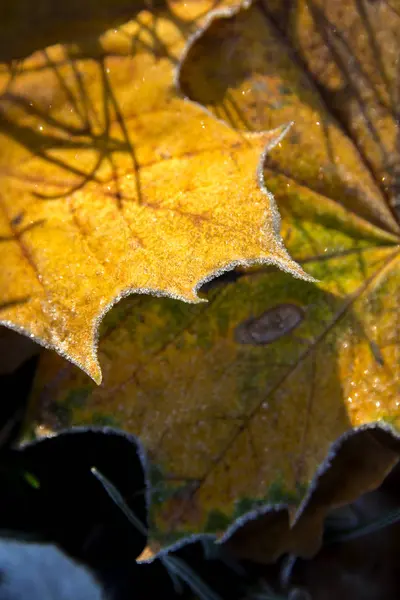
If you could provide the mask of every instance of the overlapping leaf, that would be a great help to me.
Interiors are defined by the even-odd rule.
[[[185,93],[242,129],[268,129],[294,119],[292,130],[266,157],[265,180],[277,198],[283,218],[284,240],[291,253],[320,283],[311,285],[270,269],[237,273],[232,283],[208,289],[209,305],[187,306],[175,301],[144,298],[127,299],[107,315],[98,349],[105,379],[100,388],[89,385],[85,377],[53,355],[44,358],[36,396],[40,401],[39,421],[53,427],[72,422],[113,421],[140,435],[158,468],[157,485],[165,502],[156,511],[157,527],[175,533],[181,529],[224,528],[231,517],[259,499],[285,494],[295,502],[334,439],[351,426],[381,419],[399,422],[399,272],[398,227],[394,212],[394,187],[386,189],[376,174],[385,167],[375,161],[366,131],[351,132],[343,115],[350,115],[353,98],[337,112],[300,42],[321,26],[303,3],[292,2],[283,12],[278,5],[259,2],[237,14],[214,19],[190,45],[180,72],[180,83]],[[395,41],[386,33],[385,3],[372,3],[366,10],[375,12],[373,37],[390,59]],[[395,138],[398,127],[392,104],[390,114],[374,123],[385,145]],[[357,28],[366,28],[359,2],[346,9]],[[370,77],[379,77],[379,65],[370,66],[370,55],[357,48],[359,60],[369,64]],[[356,44],[345,20],[335,26],[338,34]],[[334,53],[320,73],[341,72]],[[371,94],[362,99],[373,112],[376,95]],[[393,71],[381,85],[395,87]],[[285,325],[287,314],[297,326],[290,331]],[[353,73],[353,85],[364,83]],[[398,155],[391,146],[392,160]]]
[[[262,597],[275,598],[338,598],[368,597],[372,599],[397,597],[400,589],[397,564],[398,549],[399,507],[398,480],[399,437],[389,427],[370,425],[349,432],[334,443],[312,482],[306,498],[292,520],[286,505],[262,506],[239,519],[223,536],[221,541],[236,557],[253,561],[265,567],[261,571],[261,579],[246,596],[249,600]]]
[[[279,216],[271,197],[261,188],[262,176],[257,177],[257,167],[264,149],[274,147],[284,133],[284,128],[267,134],[242,135],[183,97],[174,83],[174,72],[187,36],[213,2],[172,5],[171,9],[137,10],[141,3],[132,6],[133,20],[100,36],[84,31],[72,38],[67,22],[61,36],[68,43],[42,49],[23,60],[2,66],[0,76],[0,162],[1,322],[24,332],[69,358],[99,382],[101,377],[95,349],[98,324],[106,310],[121,297],[135,291],[175,297],[192,302],[199,301],[196,290],[201,281],[236,264],[268,263],[277,265],[300,277],[306,277],[285,251],[279,233]],[[23,12],[5,20],[9,28],[25,16]],[[45,34],[54,16],[56,28],[61,24],[51,10],[46,22]],[[98,8],[103,21],[105,5]],[[39,44],[35,32],[31,45]],[[20,53],[28,46],[22,43]]]
[[[148,499],[155,490],[149,484],[145,459],[140,445],[134,437],[111,428],[77,428],[17,447],[7,417],[1,425],[1,517],[8,532],[0,539],[2,551],[8,550],[3,560],[6,577],[1,580],[2,589],[21,589],[26,583],[26,573],[20,571],[21,563],[29,570],[33,597],[54,587],[53,573],[55,565],[76,594],[89,590],[88,582],[79,577],[79,569],[68,568],[61,555],[51,557],[51,546],[31,545],[36,542],[55,545],[95,574],[97,582],[105,588],[107,596],[120,600],[131,598],[133,591],[137,597],[160,596],[167,598],[254,598],[253,593],[258,588],[292,594],[299,584],[308,589],[343,590],[347,597],[359,587],[378,591],[372,597],[380,598],[383,590],[398,589],[397,569],[389,550],[398,548],[393,532],[400,519],[398,503],[398,478],[399,438],[389,427],[369,426],[353,430],[336,441],[313,479],[309,492],[292,520],[287,504],[262,505],[257,509],[246,513],[228,528],[219,540],[209,533],[192,536],[163,550],[152,557],[136,560],[148,538]],[[360,547],[351,542],[361,538],[363,560],[375,564],[367,579],[359,565]],[[335,580],[328,573],[325,580],[318,575],[330,564],[339,575]],[[385,568],[377,568],[376,553],[377,541]],[[15,409],[11,422],[20,421],[24,415]],[[15,405],[10,397],[6,403],[10,412]],[[356,566],[351,564],[356,551]],[[350,570],[351,576],[347,582],[345,575]]]

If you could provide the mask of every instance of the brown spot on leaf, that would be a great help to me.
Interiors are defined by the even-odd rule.
[[[272,343],[283,336],[286,335],[299,326],[304,319],[304,310],[300,307],[294,304],[287,303],[278,305],[269,309],[257,317],[248,319],[236,327],[235,336],[236,341],[243,344],[264,345]]]

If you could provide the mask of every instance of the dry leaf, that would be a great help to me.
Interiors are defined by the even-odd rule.
[[[399,520],[398,484],[400,447],[400,437],[387,427],[368,426],[349,432],[335,442],[311,483],[310,490],[294,518],[290,520],[289,509],[284,506],[264,506],[243,516],[226,531],[220,541],[236,558],[249,560],[266,567],[259,572],[263,586],[275,591],[279,597],[294,597],[294,589],[299,588],[308,592],[307,598],[398,598],[399,582],[397,563]]]
[[[82,32],[73,38],[64,31],[69,43],[41,49],[28,58],[0,67],[0,172],[1,312],[1,323],[23,332],[77,364],[99,383],[101,376],[96,354],[97,328],[102,317],[116,301],[133,292],[167,296],[198,303],[198,285],[216,274],[240,264],[274,264],[297,276],[307,278],[302,269],[291,260],[279,236],[280,219],[272,197],[264,188],[261,166],[266,153],[281,141],[287,128],[284,123],[272,133],[241,134],[215,118],[202,107],[184,98],[174,83],[175,70],[189,33],[214,2],[210,2],[173,3],[170,10],[140,11],[134,19],[99,36]],[[24,15],[18,14],[6,20],[9,30]]]
[[[389,427],[369,425],[345,433],[331,447],[327,455],[313,478],[308,492],[296,513],[292,515],[285,505],[263,506],[259,509],[244,515],[225,532],[221,540],[238,558],[267,564],[275,561],[284,554],[292,554],[298,557],[309,558],[315,555],[322,546],[325,522],[326,518],[336,509],[341,508],[357,500],[363,495],[378,488],[399,461],[400,439]]]
[[[293,2],[291,11],[275,10],[271,16],[264,4],[259,2],[235,15],[222,17],[209,24],[191,43],[180,71],[180,82],[184,92],[239,127],[259,130],[277,127],[281,122],[296,121],[281,145],[277,145],[266,159],[265,174],[267,186],[274,190],[283,218],[283,237],[291,253],[319,283],[311,285],[269,268],[248,270],[208,288],[209,304],[190,306],[171,300],[137,297],[124,300],[107,315],[101,334],[99,353],[105,380],[99,389],[88,383],[86,377],[54,355],[44,355],[35,397],[38,402],[37,420],[56,428],[73,423],[109,422],[140,435],[158,469],[154,479],[161,503],[154,508],[157,537],[190,529],[223,530],[231,519],[258,502],[289,497],[295,506],[333,440],[353,426],[384,419],[399,425],[400,337],[398,313],[399,299],[399,226],[385,192],[359,142],[352,138],[320,90],[320,85],[283,32],[297,24],[304,7]],[[392,57],[392,38],[381,35],[388,18],[373,21],[381,28],[375,36]],[[398,131],[395,118],[375,122],[382,135]],[[353,20],[362,19],[352,4]],[[384,3],[374,3],[377,11],[385,11]]]

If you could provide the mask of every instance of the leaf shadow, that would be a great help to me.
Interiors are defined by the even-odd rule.
[[[0,119],[0,132],[14,139],[33,155],[59,169],[58,172],[74,176],[74,183],[70,185],[56,181],[56,187],[60,187],[62,191],[50,194],[36,191],[38,186],[34,174],[32,178],[36,183],[33,195],[44,200],[58,199],[69,195],[81,189],[90,181],[103,182],[97,173],[104,162],[109,163],[116,188],[116,195],[119,199],[118,182],[114,153],[119,152],[128,152],[132,160],[132,170],[135,175],[139,200],[140,190],[139,170],[134,148],[130,141],[126,125],[108,76],[104,58],[98,57],[101,53],[101,46],[97,45],[97,58],[90,57],[96,61],[102,90],[102,115],[96,112],[87,93],[74,57],[71,57],[66,48],[66,62],[70,65],[73,76],[73,83],[69,83],[45,50],[43,51],[44,67],[53,71],[79,124],[78,126],[72,125],[59,118],[55,118],[47,111],[35,106],[25,97],[9,90],[2,95],[1,100],[11,106],[20,110],[23,114],[14,119],[3,110]],[[78,158],[80,150],[94,150],[96,154],[94,164],[88,169],[79,168],[79,160],[70,160],[59,157],[59,150],[76,150]],[[110,134],[112,109],[122,132],[122,140],[117,139]],[[78,97],[74,97],[73,87],[78,88]],[[48,134],[41,133],[44,128],[53,130]],[[29,117],[33,118],[33,126],[26,122]],[[101,131],[95,131],[100,123]],[[44,125],[37,127],[38,121]],[[58,156],[53,152],[58,150]]]
[[[6,301],[2,301],[0,304],[0,312],[3,310],[7,310],[11,308],[25,304],[30,301],[31,297],[29,296],[22,296]]]
[[[44,14],[57,25],[53,31],[47,31],[48,23],[37,23],[42,39],[32,32],[32,43],[10,51],[5,40],[0,45],[0,56],[9,72],[9,78],[0,97],[0,133],[14,140],[32,155],[56,168],[54,180],[46,182],[39,176],[30,173],[26,175],[6,166],[2,168],[4,174],[33,184],[33,196],[45,200],[60,199],[82,189],[90,182],[106,184],[112,181],[114,189],[112,195],[121,209],[122,193],[119,185],[118,154],[125,153],[130,156],[132,174],[135,178],[137,200],[140,205],[142,197],[139,162],[120,101],[107,64],[108,59],[126,56],[123,51],[110,54],[105,47],[101,34],[111,27],[134,18],[143,10],[152,11],[150,24],[144,19],[138,19],[139,28],[135,34],[126,33],[130,47],[129,58],[141,51],[150,51],[157,61],[164,57],[176,65],[176,59],[158,34],[159,21],[167,15],[172,23],[184,36],[196,22],[185,19],[164,0],[145,0],[132,3],[121,0],[115,3],[97,4],[90,13],[91,21],[88,21],[87,6],[74,1],[67,10],[65,28],[58,21],[60,16],[53,11],[51,2],[43,0]],[[66,109],[62,117],[53,111],[51,100],[46,104],[38,95],[31,97],[29,88],[19,86],[19,82],[30,75],[45,76],[50,73],[63,97]],[[99,84],[101,101],[96,108],[88,89],[88,82],[92,76],[86,78],[84,68],[88,64],[97,66],[95,77]],[[15,9],[17,25],[26,28],[26,20],[35,19],[30,9],[23,0],[18,0],[22,7]],[[86,166],[80,159],[80,152],[94,152],[93,164]],[[34,50],[41,59],[32,64],[23,58]],[[61,55],[44,46],[62,42]],[[84,31],[68,29],[71,23],[81,25]],[[105,164],[111,175],[105,176],[100,173]],[[51,193],[45,189],[46,184],[51,187]],[[221,0],[215,0],[214,7],[218,6]],[[65,179],[66,175],[71,177],[71,182]],[[151,38],[142,36],[143,31]],[[75,149],[75,157],[70,156]]]

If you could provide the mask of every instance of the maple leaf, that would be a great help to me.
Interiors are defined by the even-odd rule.
[[[376,174],[380,167],[368,153],[372,140],[360,128],[351,133],[343,119],[357,99],[352,94],[334,115],[336,104],[328,95],[298,44],[301,39],[310,45],[314,28],[321,31],[308,11],[308,24],[304,24],[306,4],[293,2],[288,12],[258,2],[237,14],[214,19],[191,43],[180,71],[180,85],[187,95],[242,129],[270,129],[283,122],[295,121],[281,148],[277,144],[265,161],[266,184],[275,194],[282,214],[283,235],[290,252],[320,282],[310,285],[268,268],[240,271],[208,287],[209,304],[190,306],[175,301],[141,297],[127,298],[107,315],[102,329],[99,352],[105,380],[100,388],[89,385],[84,376],[52,354],[43,357],[36,393],[38,421],[55,428],[73,423],[108,422],[127,428],[141,437],[156,465],[156,485],[166,502],[154,507],[155,537],[188,529],[223,529],[234,513],[262,499],[289,497],[295,504],[333,440],[353,426],[382,419],[399,425],[399,228],[395,211],[396,186],[386,189]],[[398,42],[383,33],[395,17],[384,2],[367,6],[373,14],[374,40],[378,40],[388,69]],[[393,143],[398,127],[391,107],[380,120],[372,92],[361,105],[375,114],[382,145]],[[359,37],[351,34],[345,22],[335,24],[337,36],[348,38],[362,66],[373,60],[364,47],[357,49]],[[314,57],[324,57],[323,77],[332,72],[338,89],[341,70],[325,45],[317,45]],[[365,28],[362,12],[352,3],[348,18],[359,31]],[[366,91],[367,82],[352,73],[352,85]],[[379,68],[371,62],[371,77],[379,78]],[[329,3],[329,10],[338,10],[344,3]],[[398,154],[386,147],[394,162]]]
[[[328,454],[312,480],[309,491],[296,513],[286,505],[262,505],[238,519],[223,535],[219,542],[237,558],[249,560],[259,565],[259,581],[245,597],[249,600],[259,597],[287,598],[298,597],[352,598],[356,597],[389,598],[398,596],[397,555],[399,511],[398,478],[399,436],[388,426],[375,424],[354,429],[341,436],[330,448]]]
[[[136,18],[100,36],[86,32],[72,39],[64,30],[67,43],[41,49],[15,64],[3,64],[0,76],[0,170],[2,175],[0,191],[1,289],[1,323],[25,333],[78,365],[99,383],[102,377],[96,354],[97,331],[100,320],[113,304],[131,292],[163,295],[198,303],[197,289],[206,279],[240,264],[275,264],[299,277],[308,278],[286,252],[279,233],[280,219],[272,197],[265,189],[260,165],[271,148],[281,141],[287,126],[268,133],[242,134],[217,119],[198,104],[185,99],[174,82],[175,69],[190,31],[194,29],[205,9],[214,3],[173,4],[171,10],[137,11]],[[35,33],[31,45],[39,44]]]

